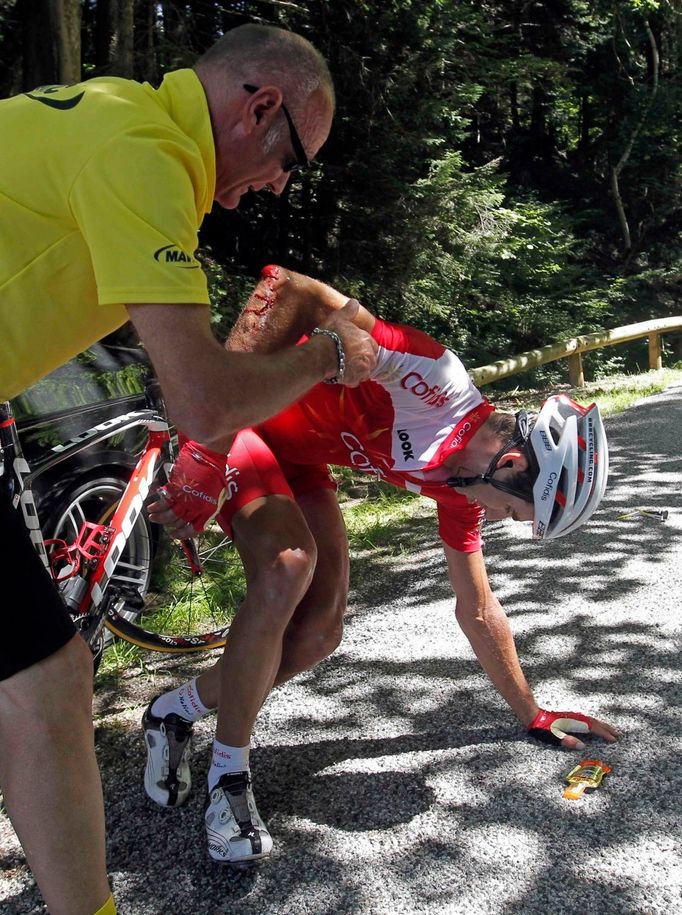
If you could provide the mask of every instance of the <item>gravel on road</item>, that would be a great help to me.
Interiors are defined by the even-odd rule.
[[[682,911],[682,832],[680,572],[682,565],[682,387],[673,387],[608,420],[612,457],[611,482],[602,508],[579,534],[546,544],[531,541],[526,527],[510,521],[487,527],[485,551],[492,583],[510,618],[524,670],[542,707],[577,709],[615,724],[624,734],[616,746],[593,741],[578,755],[530,741],[481,671],[457,623],[432,507],[425,503],[384,548],[354,555],[351,603],[344,642],[333,658],[273,693],[258,720],[251,763],[258,806],[276,841],[271,861],[261,867],[237,873],[208,862],[202,825],[203,791],[213,721],[203,720],[196,728],[193,761],[195,789],[185,808],[165,811],[147,801],[141,782],[145,755],[138,722],[150,696],[194,673],[210,660],[152,658],[147,673],[130,672],[115,691],[100,688],[96,697],[97,748],[102,768],[108,824],[110,871],[121,915],[235,915],[252,911],[261,915],[468,915],[547,915],[650,915]],[[42,913],[41,901],[6,816],[0,818],[0,914]],[[578,760],[597,756],[613,769],[600,789],[575,803],[562,798],[563,777]],[[640,509],[669,512],[664,522]]]

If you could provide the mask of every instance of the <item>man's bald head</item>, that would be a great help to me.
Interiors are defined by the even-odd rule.
[[[231,85],[273,83],[282,89],[288,106],[295,110],[304,105],[313,93],[322,93],[333,111],[335,107],[335,95],[333,81],[326,61],[311,43],[298,34],[272,26],[247,23],[224,34],[196,63],[194,68],[205,85],[210,84],[213,89],[217,89],[217,83],[222,83],[228,93]]]

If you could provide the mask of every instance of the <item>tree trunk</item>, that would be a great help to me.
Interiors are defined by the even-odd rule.
[[[109,73],[111,60],[114,29],[114,12],[112,6],[117,0],[98,0],[95,11],[94,47],[96,74],[101,75]]]
[[[59,83],[72,84],[81,80],[81,10],[79,0],[50,0],[50,29],[56,32],[58,72]]]
[[[628,255],[632,248],[631,234],[620,190],[620,176],[631,155],[635,143],[647,120],[658,90],[659,80],[660,57],[656,40],[648,19],[644,19],[644,25],[649,43],[650,56],[649,61],[652,85],[652,90],[648,102],[638,123],[635,127],[618,162],[610,170],[611,192],[617,212],[623,238],[624,254]]]
[[[115,42],[112,63],[112,71],[115,75],[127,78],[132,78],[134,74],[134,0],[116,0],[116,8],[114,24],[115,30]]]
[[[155,37],[156,3],[152,0],[137,0],[135,7],[134,41],[135,61],[135,70],[134,75],[136,79],[153,83],[158,82],[158,69]]]
[[[81,78],[80,0],[21,0],[16,9],[22,25],[23,39],[23,70],[22,87],[28,90],[40,85],[77,83]],[[36,22],[40,23],[40,27],[36,27]]]
[[[110,74],[126,78],[133,78],[135,74],[134,41],[135,37],[135,0],[98,0],[96,9],[95,46],[95,55],[96,71],[98,75]],[[151,66],[154,61],[151,54]]]

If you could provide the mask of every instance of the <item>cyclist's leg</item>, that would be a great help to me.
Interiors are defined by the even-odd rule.
[[[333,652],[340,643],[343,632],[343,619],[347,605],[349,566],[348,544],[344,523],[333,488],[322,488],[297,496],[296,501],[316,545],[317,561],[313,578],[305,594],[299,602],[283,635],[280,665],[272,685],[280,685],[298,673],[311,668]],[[197,678],[196,684],[202,701],[208,708],[216,708],[220,694],[221,661]],[[251,536],[256,545],[260,539],[260,531],[252,524]],[[280,509],[272,507],[287,526],[291,521],[289,515],[283,516]],[[251,704],[250,718],[254,717],[255,699]],[[232,715],[228,702],[226,714]],[[230,641],[234,637],[231,628]]]
[[[270,479],[263,473],[260,479],[260,489],[252,488],[252,476],[242,455],[238,465],[245,473],[246,491],[241,493],[244,499],[257,492],[276,492],[277,474],[285,473],[287,483],[280,486],[279,493],[285,493],[285,487],[296,495],[297,511],[286,499],[281,505],[271,504],[283,524],[299,524],[302,517],[315,542],[317,559],[314,575],[308,589],[299,602],[283,637],[282,658],[273,684],[279,685],[297,673],[310,668],[334,651],[341,639],[347,601],[349,568],[348,545],[345,527],[336,497],[336,487],[325,465],[294,465],[280,459]],[[201,701],[209,708],[216,708],[220,691],[221,661],[196,679]],[[268,516],[264,514],[253,519],[242,535],[245,547],[257,554],[259,545],[267,535],[264,525],[255,523]],[[275,458],[265,445],[249,431],[247,441],[257,453],[257,462],[261,468],[267,466],[267,454],[273,462]],[[247,504],[230,515],[231,498],[220,518],[226,530],[240,517]],[[253,594],[247,595],[246,608],[252,606]],[[234,538],[239,549],[239,536]],[[234,626],[229,633],[232,640]],[[237,439],[243,440],[244,432]]]
[[[230,746],[245,746],[249,741],[255,718],[272,685],[280,663],[283,634],[295,609],[310,583],[316,560],[315,544],[274,455],[256,432],[247,429],[238,435],[229,454],[230,484],[226,500],[217,521],[232,536],[244,566],[247,586],[245,598],[232,624],[225,652],[218,665],[196,679],[200,701],[208,708],[220,707],[216,739]],[[219,702],[220,695],[228,697],[230,701]]]
[[[281,661],[283,636],[290,619],[310,583],[316,560],[314,541],[297,506],[290,496],[271,495],[254,499],[242,508],[232,523],[235,544],[243,561],[247,583],[246,596],[230,628],[230,635],[219,668],[218,718],[208,778],[209,796],[205,816],[209,855],[219,862],[242,865],[259,861],[270,854],[273,842],[267,828],[258,813],[251,783],[249,754],[252,730],[257,714],[271,689]],[[200,697],[208,704],[198,682]]]
[[[0,500],[0,528],[3,534],[3,559],[24,592],[20,602],[4,597],[3,636],[0,645],[0,779],[7,809],[47,905],[53,915],[89,915],[101,908],[110,894],[105,867],[104,821],[101,785],[94,750],[92,718],[92,657],[75,630],[18,517],[3,494]]]
[[[312,667],[331,654],[339,646],[343,633],[343,620],[347,605],[349,570],[349,551],[345,526],[334,490],[323,488],[297,495],[296,500],[316,543],[318,558],[313,579],[285,632],[281,664],[274,685],[281,684],[296,674]]]
[[[301,512],[290,497],[273,495],[249,502],[232,521],[235,544],[244,565],[247,585],[246,596],[230,628],[230,636],[220,663],[220,691],[216,737],[222,743],[234,746],[245,746],[249,741],[255,719],[272,686],[280,666],[284,633],[295,610],[310,584],[317,557],[315,545]],[[201,698],[210,707],[212,697],[205,694],[203,681],[199,678],[198,685]]]

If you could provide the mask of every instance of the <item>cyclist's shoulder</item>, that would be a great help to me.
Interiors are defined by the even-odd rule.
[[[424,331],[410,325],[387,321],[377,318],[372,332],[372,336],[380,346],[389,352],[409,356],[437,359],[446,351],[445,347]]]

